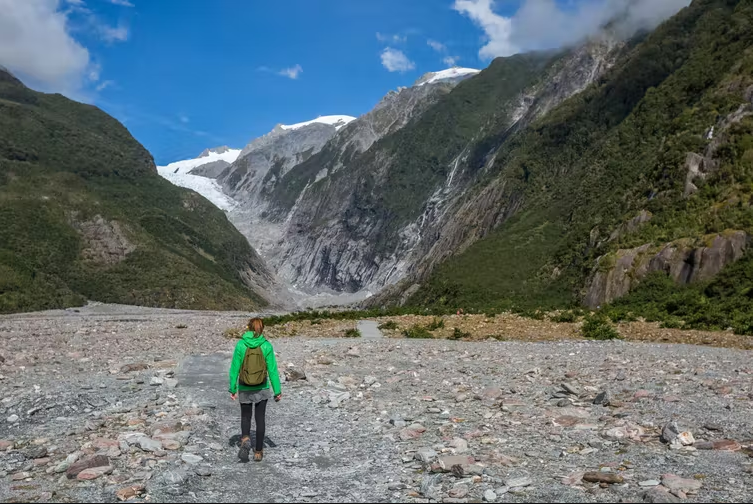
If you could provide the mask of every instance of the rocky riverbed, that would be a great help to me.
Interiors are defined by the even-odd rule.
[[[228,398],[226,371],[234,342],[222,336],[226,328],[241,325],[248,314],[175,311],[99,305],[80,309],[0,317],[0,497],[1,501],[308,502],[322,501],[419,502],[741,502],[753,499],[753,362],[749,351],[686,345],[567,339],[541,342],[488,340],[466,341],[318,337],[316,324],[292,337],[273,339],[283,381],[283,401],[269,405],[264,462],[243,464],[238,461],[239,407]]]

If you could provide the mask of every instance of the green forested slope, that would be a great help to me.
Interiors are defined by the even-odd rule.
[[[494,169],[478,187],[502,176],[509,196],[522,195],[525,201],[518,213],[486,238],[441,265],[408,303],[419,306],[462,306],[489,310],[510,305],[563,306],[580,302],[585,284],[599,257],[619,249],[686,238],[701,240],[705,235],[732,229],[753,233],[753,116],[747,114],[753,110],[753,3],[749,0],[697,0],[655,31],[619,61],[598,83],[568,101],[506,142],[498,153]],[[645,282],[636,294],[620,301],[621,313],[653,311],[667,315],[671,307],[656,306],[655,300],[673,295],[689,296],[719,315],[705,326],[741,325],[741,310],[751,309],[753,262],[748,255],[711,282],[680,288],[663,281]],[[689,198],[684,195],[688,153],[705,153],[713,141],[717,143],[710,151],[716,168],[705,181],[694,181],[699,190]],[[652,212],[653,219],[634,233],[610,241],[604,238],[642,209]],[[733,286],[730,275],[734,275],[745,285]],[[645,289],[661,290],[661,296],[646,294]],[[708,135],[711,125],[718,131],[712,140]]]
[[[7,72],[0,71],[0,313],[81,305],[86,299],[163,307],[249,309],[266,303],[261,296],[249,287],[246,277],[266,274],[262,262],[221,211],[195,193],[176,187],[158,176],[151,156],[116,120],[94,107],[74,102],[59,95],[48,95],[31,91]]]

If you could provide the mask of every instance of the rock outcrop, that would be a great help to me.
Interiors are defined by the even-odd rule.
[[[630,249],[621,249],[614,253],[600,257],[587,286],[584,302],[588,307],[595,308],[625,295],[650,273],[663,271],[677,283],[683,285],[698,281],[710,280],[726,266],[739,260],[750,246],[751,238],[745,231],[732,231],[706,236],[701,246],[695,245],[693,239],[677,240],[657,248],[649,244]]]

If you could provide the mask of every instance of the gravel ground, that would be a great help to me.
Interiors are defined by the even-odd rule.
[[[378,337],[368,323],[368,337],[357,339],[318,337],[316,324],[294,337],[273,338],[283,381],[283,401],[269,405],[264,462],[243,464],[236,459],[240,408],[228,398],[226,372],[234,342],[222,336],[226,328],[240,326],[249,314],[163,310],[97,304],[83,309],[0,316],[0,501],[37,501],[276,502],[354,501],[387,502],[749,502],[753,497],[751,466],[753,450],[753,368],[749,351],[701,346],[628,342],[593,342],[567,338],[560,341],[515,341],[515,327],[510,325],[503,341],[410,340]]]

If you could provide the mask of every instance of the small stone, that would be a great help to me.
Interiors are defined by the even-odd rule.
[[[160,479],[162,483],[169,485],[179,485],[184,483],[188,480],[189,476],[186,470],[182,468],[172,470],[168,470],[161,474]]]
[[[162,445],[161,441],[149,438],[145,436],[140,438],[139,438],[136,444],[144,451],[150,452],[154,452],[162,450]]]
[[[653,480],[645,480],[638,483],[640,487],[652,487],[657,486],[661,483],[659,482],[661,481],[652,479]]]
[[[505,481],[505,486],[506,486],[512,489],[517,488],[529,486],[532,484],[531,478],[526,476],[527,477],[520,477],[510,478]]]
[[[472,457],[457,455],[450,455],[446,456],[439,457],[438,462],[440,469],[446,472],[452,471],[453,466],[459,465],[464,470],[475,462]]]
[[[16,414],[12,414],[7,418],[7,422],[12,424],[15,423],[19,422],[19,416]]]
[[[425,427],[419,424],[413,424],[405,428],[400,431],[399,436],[401,440],[406,441],[411,439],[415,439],[421,436],[422,433],[426,431]]]
[[[72,463],[66,471],[66,475],[68,479],[73,479],[77,477],[79,473],[86,469],[110,466],[110,461],[108,457],[103,455],[96,455],[75,463]]]
[[[660,440],[665,443],[670,443],[678,437],[680,433],[680,430],[675,422],[669,422],[663,427],[661,435]]]
[[[38,459],[46,457],[48,452],[47,448],[43,446],[36,447],[30,448],[24,451],[24,456],[29,459]]]
[[[580,390],[575,386],[569,383],[566,382],[561,384],[562,389],[566,391],[569,394],[577,396],[580,395]]]
[[[597,395],[593,401],[593,404],[597,405],[608,406],[611,400],[611,396],[609,392],[607,391],[603,391]]]
[[[496,494],[493,490],[489,489],[488,489],[484,492],[483,497],[484,501],[489,502],[493,502],[497,499],[497,495]]]
[[[164,379],[160,377],[155,376],[150,379],[150,381],[149,385],[152,386],[159,386],[163,385],[164,381]]]
[[[18,481],[26,479],[31,477],[31,474],[28,472],[17,472],[12,475],[11,478],[12,481]]]
[[[175,451],[180,449],[182,444],[178,441],[174,439],[163,439],[161,440],[162,444],[162,448],[165,450]]]
[[[14,442],[6,440],[1,440],[0,438],[0,451],[5,451],[14,446]]]
[[[719,424],[713,423],[707,423],[703,425],[704,429],[712,431],[722,431],[723,427]]]
[[[196,466],[194,469],[195,474],[196,474],[203,477],[208,477],[212,475],[212,472],[210,467],[206,465],[199,465],[201,466]]]
[[[117,499],[121,501],[125,501],[144,494],[146,492],[146,488],[142,485],[133,485],[128,487],[122,488],[116,492]]]
[[[436,451],[430,448],[421,448],[416,452],[414,456],[416,460],[426,463],[430,463],[437,455]]]
[[[141,362],[143,363],[135,363],[127,364],[121,367],[120,370],[121,373],[128,373],[136,371],[140,371],[148,369],[148,364]]]
[[[583,480],[588,482],[595,483],[604,483],[608,484],[623,483],[624,481],[623,477],[617,474],[608,472],[603,472],[600,471],[596,472],[586,472],[583,476]]]
[[[455,438],[449,443],[449,447],[454,449],[456,454],[460,454],[464,453],[468,451],[468,444],[466,440],[461,438]]]
[[[686,431],[681,433],[677,435],[677,440],[679,440],[680,444],[684,446],[688,446],[692,445],[695,441],[694,437],[692,433],[688,431]]]
[[[185,453],[181,455],[181,460],[186,463],[192,465],[198,464],[204,460],[201,456],[195,454],[189,453]]]
[[[712,441],[712,449],[722,451],[736,451],[741,450],[742,446],[734,440],[728,439],[721,439],[723,440]]]
[[[665,504],[678,503],[682,501],[677,497],[673,495],[665,488],[661,486],[656,486],[646,491],[643,495],[643,501],[648,503]]]
[[[165,378],[164,383],[165,386],[170,389],[175,389],[178,385],[178,380],[173,378]]]
[[[468,399],[468,395],[464,393],[460,393],[455,397],[455,401],[458,402],[463,402],[467,400]]]
[[[448,495],[453,498],[457,498],[460,499],[466,497],[470,491],[466,485],[458,485],[449,490]]]
[[[76,479],[81,480],[93,480],[98,478],[106,474],[110,474],[113,470],[113,467],[108,465],[109,466],[102,466],[85,469],[80,472],[76,477]]]
[[[662,485],[672,491],[679,490],[688,493],[697,491],[702,487],[702,483],[700,480],[692,479],[686,479],[673,474],[664,474],[661,479]]]

